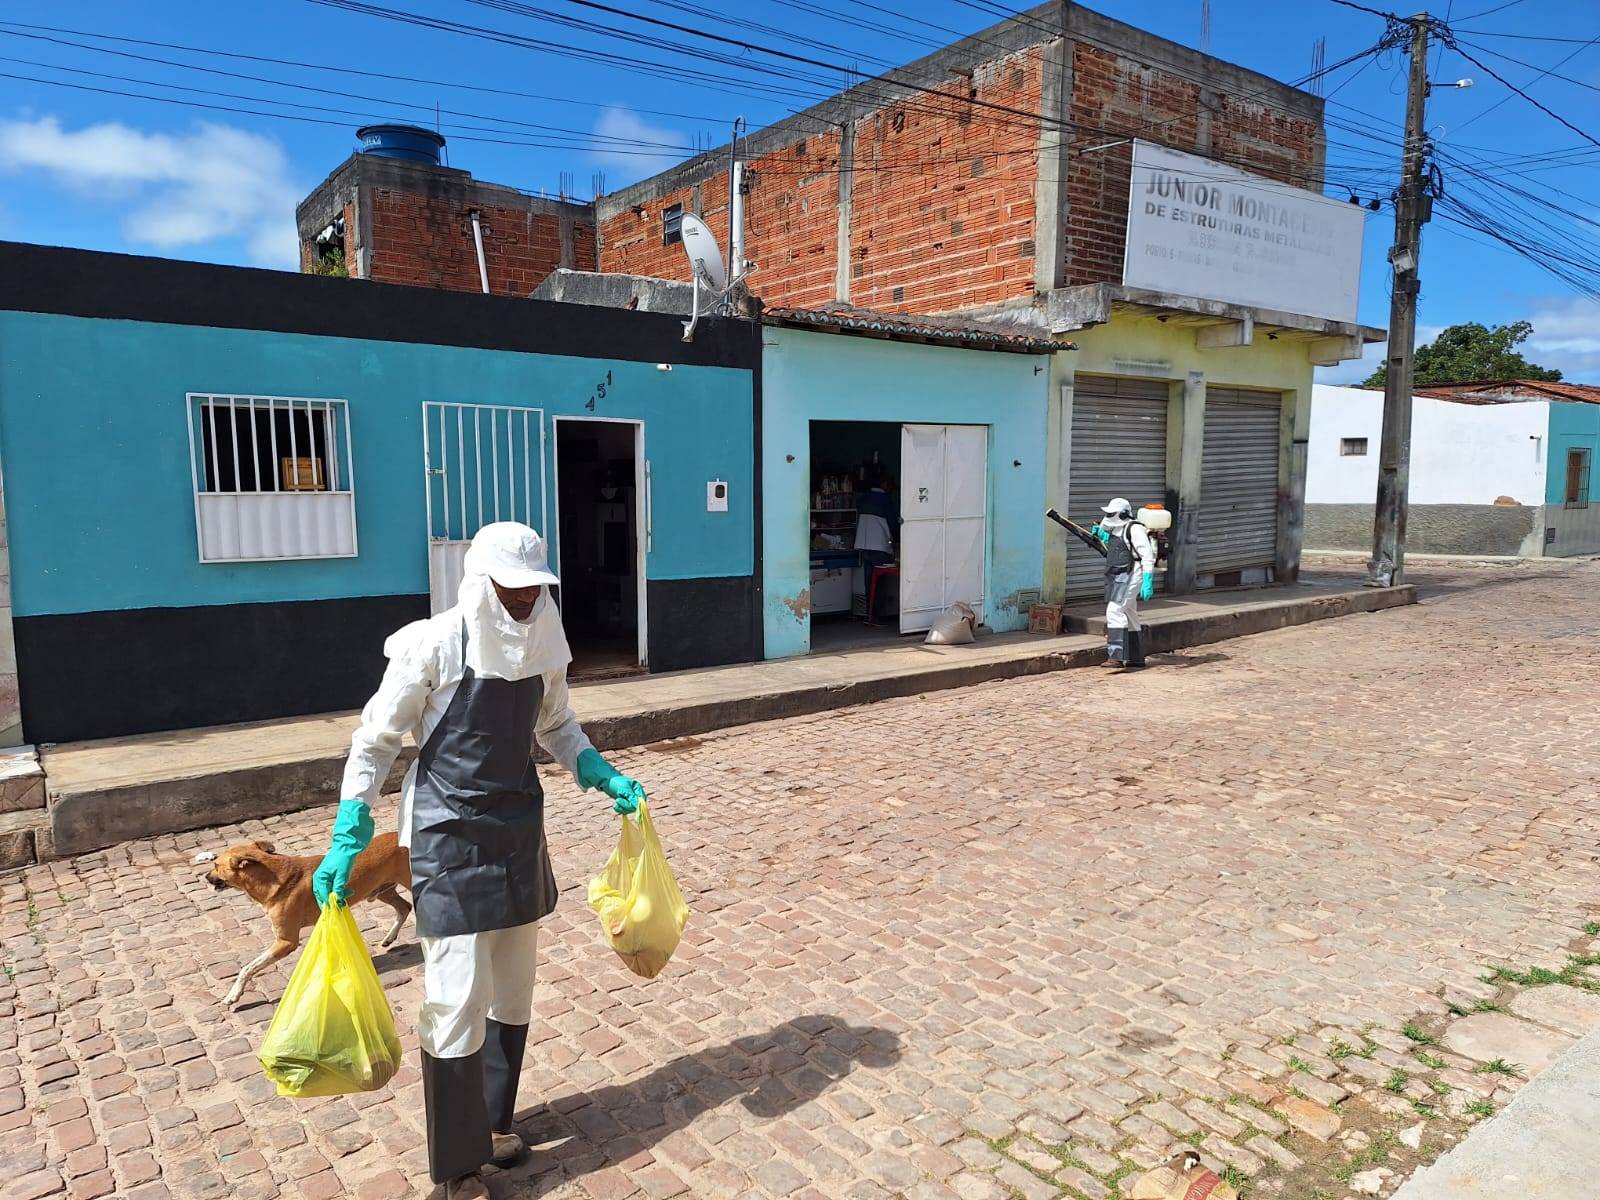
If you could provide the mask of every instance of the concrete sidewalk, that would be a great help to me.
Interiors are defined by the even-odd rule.
[[[0,815],[0,849],[11,839],[0,866],[81,854],[126,840],[274,815],[331,801],[335,795],[356,714],[344,712],[241,725],[196,729],[46,747],[41,753],[48,803],[44,808]],[[603,749],[640,745],[755,722],[1097,663],[1104,655],[1099,605],[1071,611],[1065,636],[999,635],[970,646],[932,647],[912,639],[852,651],[574,686],[574,705],[595,743]],[[1416,602],[1414,588],[1352,589],[1347,578],[1288,586],[1163,599],[1146,606],[1147,651],[1157,653],[1352,613],[1377,611]],[[407,751],[390,782],[395,787],[413,751]]]
[[[1579,1200],[1600,1192],[1600,1051],[1600,1029],[1596,1027],[1523,1087],[1500,1114],[1476,1128],[1468,1138],[1402,1186],[1392,1200]]]

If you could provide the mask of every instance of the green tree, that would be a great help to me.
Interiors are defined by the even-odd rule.
[[[1453,325],[1442,332],[1429,344],[1418,348],[1415,357],[1415,382],[1416,386],[1498,380],[1525,380],[1558,381],[1563,377],[1559,370],[1543,368],[1530,363],[1516,350],[1533,332],[1532,324],[1525,320],[1490,328],[1476,322]],[[1384,364],[1364,381],[1364,386],[1382,386],[1386,380],[1386,368]]]

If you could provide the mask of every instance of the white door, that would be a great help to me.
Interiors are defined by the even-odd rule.
[[[900,626],[902,634],[926,630],[943,610],[957,601],[966,601],[984,619],[988,427],[960,425],[906,425],[902,427]]]
[[[531,526],[547,538],[543,410],[537,408],[461,403],[424,402],[423,421],[431,613],[437,613],[455,604],[462,574],[462,562],[472,536],[484,525],[496,521],[517,521]]]

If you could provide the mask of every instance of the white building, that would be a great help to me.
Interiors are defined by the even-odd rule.
[[[1406,545],[1411,553],[1536,556],[1600,553],[1600,503],[1591,509],[1589,499],[1600,458],[1600,388],[1569,384],[1501,383],[1428,388],[1414,397]],[[1316,385],[1313,392],[1307,460],[1306,550],[1370,550],[1384,399],[1382,390]]]

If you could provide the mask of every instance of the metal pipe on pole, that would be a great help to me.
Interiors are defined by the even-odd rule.
[[[1426,151],[1425,106],[1428,93],[1427,54],[1431,20],[1425,11],[1408,19],[1411,28],[1409,77],[1401,181],[1395,197],[1395,236],[1389,255],[1393,275],[1386,361],[1385,392],[1374,522],[1373,558],[1368,565],[1367,587],[1395,586],[1404,582],[1404,551],[1408,506],[1409,462],[1412,425],[1416,307],[1420,284],[1419,274],[1421,231],[1432,202],[1425,192]]]

